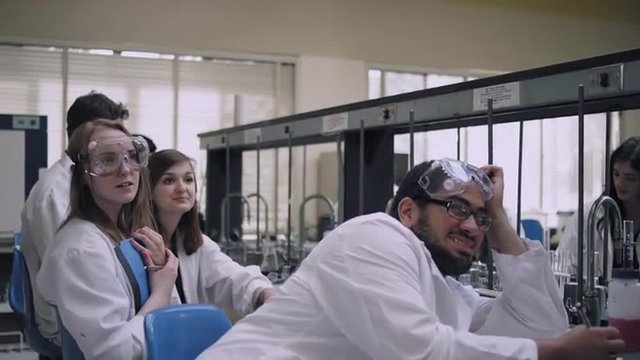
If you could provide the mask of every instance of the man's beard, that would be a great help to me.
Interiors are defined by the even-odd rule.
[[[429,251],[433,260],[440,271],[445,276],[449,276],[456,277],[469,271],[472,264],[472,259],[461,255],[459,256],[455,256],[447,249],[443,245],[436,243],[435,235],[428,225],[426,219],[421,217],[416,225],[411,229],[414,233],[425,245]]]

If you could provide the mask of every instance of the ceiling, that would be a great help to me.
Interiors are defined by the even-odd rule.
[[[593,19],[598,20],[629,23],[640,24],[640,0],[447,0],[447,2],[462,5],[501,8],[510,10],[561,16]]]

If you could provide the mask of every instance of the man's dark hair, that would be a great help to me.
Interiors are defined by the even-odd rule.
[[[147,143],[149,148],[150,154],[152,154],[156,152],[157,151],[157,147],[155,143],[154,143],[152,139],[142,134],[133,134],[133,136],[139,136],[143,138]]]
[[[129,112],[123,104],[115,102],[103,94],[92,91],[91,93],[77,98],[67,112],[67,135],[70,138],[75,130],[82,124],[98,119],[106,119],[110,120],[125,119],[129,118]]]
[[[399,203],[403,198],[408,197],[417,202],[422,203],[427,201],[431,198],[424,189],[419,184],[419,179],[432,165],[433,161],[426,161],[414,166],[404,177],[394,197],[389,214],[393,217],[399,220],[398,207]]]

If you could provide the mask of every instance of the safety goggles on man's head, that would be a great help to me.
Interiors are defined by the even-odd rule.
[[[469,185],[474,184],[478,186],[481,191],[485,202],[493,197],[492,183],[488,176],[480,169],[474,166],[461,161],[446,158],[434,161],[430,167],[420,178],[418,182],[421,188],[431,197],[446,198],[463,193]]]
[[[89,163],[88,173],[93,176],[107,176],[119,171],[123,164],[127,165],[131,170],[138,171],[148,164],[149,154],[148,146],[145,140],[141,137],[125,137],[116,139],[91,141],[88,145],[86,153],[81,153],[78,160],[82,163]]]

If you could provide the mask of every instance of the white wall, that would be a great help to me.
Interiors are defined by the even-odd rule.
[[[370,62],[413,65],[441,68],[500,70],[505,71],[535,67],[638,46],[640,29],[640,2],[625,0],[591,1],[575,1],[529,0],[510,7],[524,7],[525,12],[495,5],[501,1],[421,0],[136,0],[60,0],[52,1],[30,0],[3,0],[0,13],[0,35],[5,38],[32,38],[112,44],[120,46],[142,45],[154,48],[204,50],[269,54],[303,55],[357,59]],[[558,3],[577,7],[570,10],[580,16],[556,16]],[[614,17],[623,18],[626,22],[613,22]],[[494,6],[477,6],[478,2]]]

